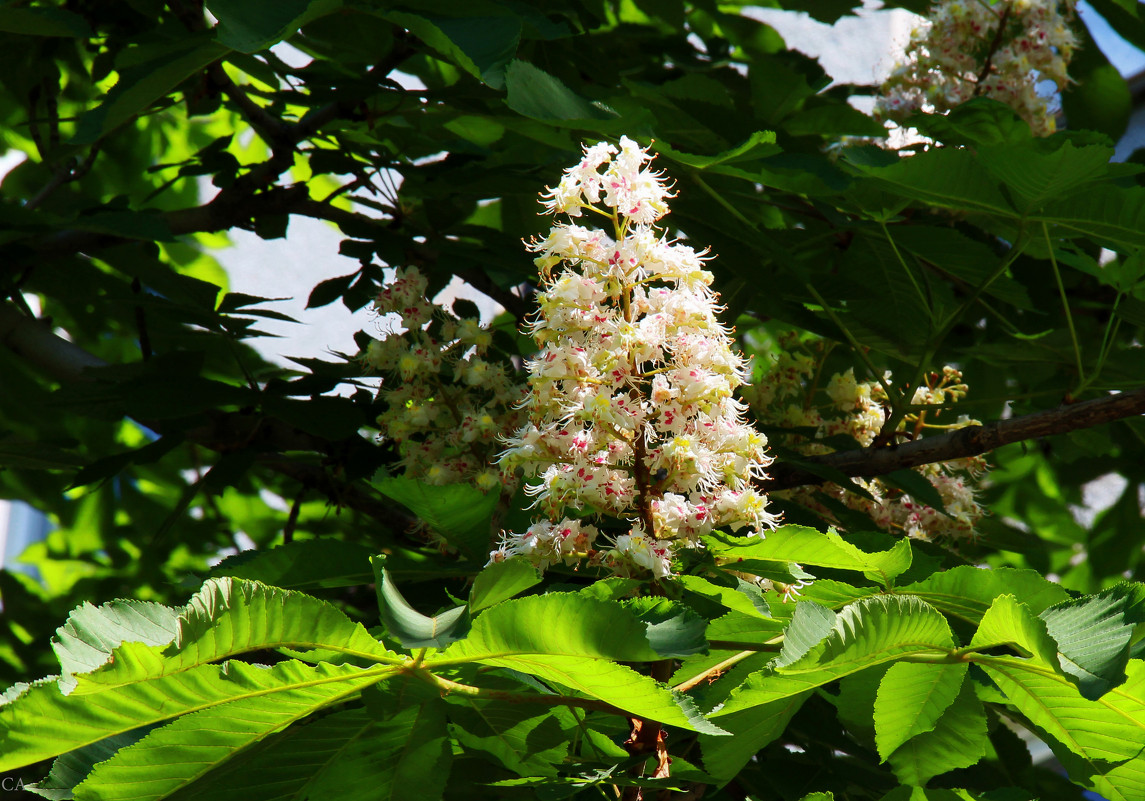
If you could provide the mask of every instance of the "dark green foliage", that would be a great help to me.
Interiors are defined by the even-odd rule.
[[[671,582],[608,576],[591,566],[484,563],[500,529],[529,525],[518,497],[404,478],[395,447],[374,425],[385,404],[355,353],[272,365],[248,346],[264,321],[292,322],[267,299],[233,292],[211,252],[233,230],[290,240],[290,221],[309,216],[337,227],[348,262],[315,282],[307,307],[365,308],[392,267],[418,266],[435,294],[457,275],[502,305],[492,349],[517,366],[534,345],[518,333],[537,273],[521,242],[545,232],[535,199],[576,159],[581,143],[630,136],[651,147],[676,185],[670,232],[714,253],[715,287],[764,373],[791,329],[831,339],[823,379],[853,367],[861,381],[894,371],[889,413],[901,417],[926,374],[957,364],[972,392],[958,407],[986,424],[1145,387],[1145,195],[1138,166],[1109,161],[1130,109],[1127,86],[1088,37],[1063,100],[1070,129],[1041,140],[1008,107],[982,98],[915,124],[936,143],[909,155],[839,138],[877,136],[883,128],[847,103],[862,87],[833,86],[819,65],[732,2],[256,0],[37,2],[0,5],[0,149],[13,160],[0,194],[0,491],[45,513],[53,531],[19,558],[38,575],[0,570],[0,779],[43,780],[34,792],[58,799],[565,798],[664,796],[797,801],[1066,801],[1091,788],[1112,801],[1145,797],[1141,482],[1145,481],[1145,427],[1137,410],[1051,429],[996,450],[976,540],[925,544],[895,538],[824,492],[826,512],[787,504],[788,525],[759,540],[714,531]],[[869,500],[864,468],[849,471],[776,447],[776,470],[795,465]],[[1111,473],[1125,480],[1091,526],[1074,519],[1086,484]],[[1129,3],[1092,0],[1127,40],[1145,45],[1145,26]],[[943,502],[927,480],[900,463],[882,481],[938,509]],[[828,22],[853,13],[857,3],[784,0],[774,4]],[[1016,729],[1049,745],[1069,777],[1032,763]]]

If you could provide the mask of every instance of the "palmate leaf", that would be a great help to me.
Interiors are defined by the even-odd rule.
[[[561,593],[507,601],[484,612],[474,623],[466,638],[455,642],[425,662],[427,669],[474,662],[505,667],[557,683],[641,717],[697,731],[720,735],[721,730],[706,720],[688,698],[618,662],[649,662],[663,657],[648,641],[646,624],[620,603],[602,601],[570,593]]]
[[[883,761],[905,743],[921,734],[934,730],[939,720],[958,696],[969,667],[967,663],[945,664],[926,664],[898,663],[891,666],[880,683],[874,707],[874,717],[878,752]]]
[[[705,635],[707,621],[683,603],[647,596],[622,601],[623,605],[645,624],[645,635],[649,644],[662,658],[683,658],[707,651],[708,645]]]
[[[676,578],[676,583],[688,593],[707,599],[733,610],[746,614],[758,616],[770,616],[770,609],[759,588],[746,582],[738,588],[722,586],[699,576],[683,575]]]
[[[1077,755],[1062,745],[1047,737],[1054,754],[1068,773],[1070,779],[1076,783],[1094,790],[1104,801],[1138,801],[1145,796],[1145,754],[1112,766],[1104,764],[1099,766]]]
[[[781,651],[771,666],[781,668],[795,663],[826,638],[836,624],[837,616],[831,609],[811,601],[801,601],[795,605],[795,610],[790,623],[785,632]]]
[[[1145,663],[1135,660],[1128,662],[1126,681],[1095,700],[1086,699],[1060,667],[1056,646],[1046,629],[1046,624],[1011,596],[1000,596],[984,618],[971,643],[974,648],[1014,647],[1023,657],[974,655],[973,660],[982,667],[1014,707],[1035,725],[1076,754],[1090,761],[1118,762],[1138,756],[1145,740]]]
[[[393,673],[394,667],[364,669],[349,665],[309,665],[291,660],[266,668],[231,661],[222,665],[202,665],[170,675],[107,687],[96,693],[63,695],[53,682],[32,687],[14,701],[0,708],[0,770],[40,761],[140,727],[167,721],[184,714],[211,709],[242,700],[244,705],[235,709],[252,709],[261,714],[297,714],[300,709],[315,710],[352,696]],[[101,670],[115,669],[115,663]]]
[[[519,558],[490,563],[475,576],[469,597],[469,612],[475,614],[502,601],[515,596],[541,582],[540,570],[527,561]]]
[[[490,521],[499,500],[498,494],[494,492],[484,493],[472,486],[465,484],[433,485],[407,478],[383,477],[372,482],[378,491],[408,508],[419,518],[429,525],[450,544],[470,556],[480,555],[483,559],[487,557],[492,538]]]
[[[1130,250],[1145,246],[1145,188],[1135,187],[1127,189],[1108,186],[1102,186],[1073,193],[1069,196],[1049,203],[1038,213],[1030,216],[1029,220],[1048,223],[1051,236],[1069,237],[1084,236],[1104,246],[1120,250]]]
[[[866,553],[831,530],[825,533],[809,527],[788,524],[768,534],[766,538],[704,537],[705,543],[718,560],[736,560],[736,568],[741,569],[738,560],[753,559],[799,563],[804,566],[816,566],[859,571],[869,578],[885,585],[910,567],[912,556],[909,542],[903,538],[887,551]]]

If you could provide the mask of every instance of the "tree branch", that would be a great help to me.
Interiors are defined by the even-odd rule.
[[[852,477],[870,478],[921,465],[977,456],[1011,443],[1065,433],[1139,415],[1145,414],[1145,387],[1015,418],[962,428],[941,435],[890,446],[859,449],[806,458],[805,463],[823,466]],[[829,481],[808,470],[791,464],[778,464],[771,467],[769,479],[758,483],[761,490],[772,491],[825,483]]]

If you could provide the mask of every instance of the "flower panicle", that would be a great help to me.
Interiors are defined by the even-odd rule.
[[[721,310],[706,264],[713,256],[669,236],[655,224],[669,213],[668,200],[676,197],[663,172],[650,169],[651,155],[625,136],[618,144],[602,143],[584,147],[581,161],[565,171],[559,183],[541,195],[547,213],[611,222],[610,231],[558,219],[547,235],[528,243],[541,277],[537,311],[525,327],[541,350],[527,362],[529,393],[522,407],[529,420],[505,441],[500,468],[522,472],[535,508],[546,517],[522,534],[506,533],[491,560],[522,556],[543,567],[586,558],[623,575],[649,573],[658,579],[669,576],[681,549],[700,547],[703,537],[719,526],[761,535],[777,523],[764,495],[753,488],[770,462],[765,437],[745,423],[745,405],[734,396],[750,375],[749,364],[733,345],[730,329],[717,319]],[[587,531],[572,524],[599,515],[621,520],[621,533],[612,535],[610,547],[594,547],[599,528],[591,527],[589,539],[568,550],[554,548],[551,531]]]
[[[988,97],[1010,105],[1031,127],[1035,135],[1045,136],[1055,132],[1055,111],[1050,99],[1040,90],[1039,83],[1051,82],[1059,92],[1069,84],[1068,65],[1079,41],[1070,26],[1076,0],[940,0],[932,6],[925,23],[913,32],[905,55],[883,87],[883,95],[876,104],[876,115],[899,122],[915,112],[942,113],[975,97]]]

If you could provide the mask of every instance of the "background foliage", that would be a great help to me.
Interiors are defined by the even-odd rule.
[[[841,137],[879,136],[883,128],[846,102],[872,88],[831,85],[820,67],[731,3],[632,2],[257,0],[74,2],[0,5],[0,128],[6,150],[25,156],[4,178],[0,210],[0,371],[0,492],[48,513],[54,531],[22,557],[43,579],[0,571],[0,683],[63,673],[68,696],[48,682],[0,710],[0,769],[32,781],[51,771],[56,796],[131,798],[496,795],[555,798],[648,786],[712,798],[1078,798],[1086,785],[1111,798],[1140,798],[1145,778],[1139,637],[1142,565],[1140,497],[1145,451],[1140,404],[1082,422],[1056,411],[1119,390],[1132,401],[1143,389],[1145,197],[1135,165],[1109,163],[1126,116],[1089,113],[1129,93],[1090,40],[1065,101],[1069,130],[1038,140],[1003,106],[979,101],[917,126],[943,145],[906,157]],[[282,238],[298,215],[330,221],[361,269],[316,285],[309,305],[366,306],[391,266],[416,265],[438,289],[458,275],[503,305],[497,344],[506,355],[528,355],[530,344],[514,335],[535,272],[520,242],[542,231],[535,198],[575,157],[581,143],[625,134],[653,144],[679,193],[670,223],[715,254],[716,287],[762,371],[789,330],[838,342],[828,365],[871,379],[890,368],[904,387],[949,363],[960,366],[972,393],[958,408],[985,422],[1047,410],[1050,428],[996,451],[978,539],[953,549],[853,530],[847,541],[793,525],[761,542],[713,538],[709,558],[656,597],[637,582],[556,570],[543,579],[516,562],[483,570],[497,504],[467,487],[432,488],[388,476],[395,454],[369,430],[382,409],[358,362],[305,359],[289,370],[265,362],[246,344],[272,312],[263,299],[232,293],[209,248],[235,228]],[[744,574],[776,575],[794,561],[819,578],[798,605],[744,581]],[[1125,479],[1117,501],[1085,527],[1072,514],[1086,483],[1111,472]],[[1048,742],[1071,778],[1034,765],[1005,720]],[[1145,45],[1136,4],[1093,2],[1127,40]],[[662,756],[658,723],[671,727],[671,777],[634,779],[633,767]],[[828,23],[852,11],[851,2],[774,2]],[[420,514],[458,553],[445,556],[409,530]],[[211,567],[241,530],[257,548]],[[294,68],[269,48],[286,41],[311,59]],[[209,745],[208,772],[177,746]],[[792,506],[788,520],[822,528],[822,521]],[[866,451],[847,474],[864,477],[876,454]],[[735,574],[721,560],[756,560]]]

